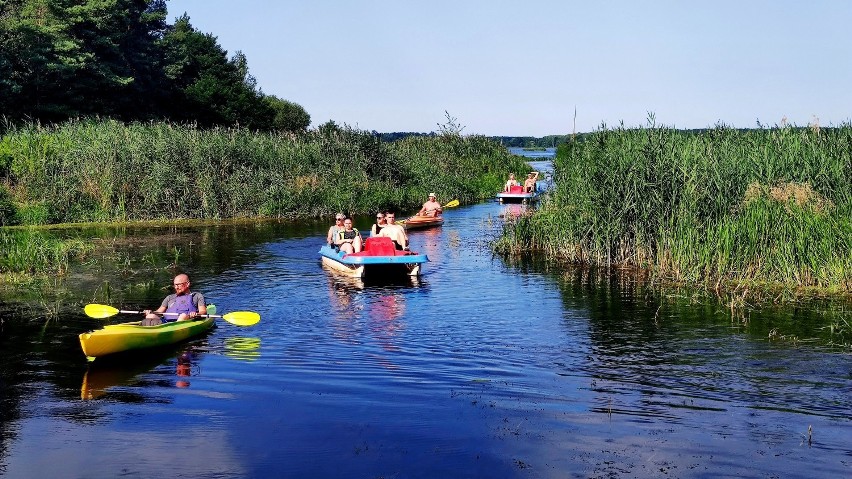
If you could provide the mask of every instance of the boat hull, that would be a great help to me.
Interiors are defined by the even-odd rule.
[[[171,322],[155,326],[141,326],[139,321],[105,326],[103,328],[78,335],[83,352],[87,357],[94,358],[134,350],[164,346],[181,342],[211,329],[214,324],[215,318],[205,318],[200,320]]]
[[[402,275],[415,276],[420,274],[422,264],[428,261],[427,255],[408,252],[397,252],[400,254],[386,255],[370,255],[348,254],[337,251],[326,245],[321,248],[319,252],[323,265],[333,271],[355,278],[394,276]]]
[[[428,228],[440,226],[443,224],[444,220],[442,216],[429,217],[423,216],[412,216],[402,221],[401,224],[406,230]]]
[[[500,203],[530,203],[534,202],[538,200],[541,193],[537,191],[530,193],[507,193],[503,192],[496,195],[497,198]]]

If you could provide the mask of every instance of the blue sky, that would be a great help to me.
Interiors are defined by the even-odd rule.
[[[196,29],[214,35],[231,56],[239,50],[247,56],[250,72],[264,91],[304,106],[315,126],[330,120],[364,130],[429,132],[446,122],[445,111],[465,127],[462,133],[504,136],[538,136],[593,131],[601,125],[643,126],[650,111],[659,124],[680,128],[704,128],[720,122],[737,127],[788,123],[802,126],[816,121],[823,126],[838,125],[852,118],[852,2],[844,0],[802,2],[789,0],[644,1],[502,0],[337,0],[168,0],[170,24],[185,11]]]

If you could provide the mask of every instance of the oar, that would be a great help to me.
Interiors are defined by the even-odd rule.
[[[212,315],[208,314],[195,316],[202,318],[221,318],[229,322],[238,326],[250,326],[256,324],[260,319],[259,313],[248,311],[238,311],[220,315]],[[84,309],[85,313],[92,318],[103,319],[119,314],[143,314],[143,311],[127,310],[120,310],[107,305],[97,304],[87,304]],[[154,314],[163,315],[178,315],[181,313],[163,313],[153,312]]]
[[[459,206],[460,203],[458,199],[456,199],[449,202],[442,207],[443,208],[451,208]],[[395,224],[401,225],[405,225],[406,219],[403,219],[395,221]],[[417,216],[416,215],[412,217],[409,218],[413,218]]]

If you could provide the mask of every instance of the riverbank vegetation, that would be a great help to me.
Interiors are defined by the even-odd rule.
[[[508,222],[503,235],[495,244],[496,250],[509,255],[541,251],[550,258],[574,264],[611,268],[640,268],[658,280],[695,285],[744,297],[755,291],[809,292],[850,294],[852,286],[852,124],[832,128],[779,126],[742,131],[722,126],[692,133],[651,125],[643,128],[602,128],[582,140],[561,145],[555,163],[556,188],[549,200],[533,213]]]
[[[34,124],[10,128],[0,140],[0,225],[39,225],[64,223],[257,217],[289,218],[330,216],[337,211],[358,215],[388,208],[411,209],[423,202],[431,191],[444,200],[458,199],[464,204],[490,197],[502,186],[506,171],[525,171],[529,169],[522,159],[509,154],[503,147],[487,138],[447,132],[435,137],[413,137],[387,144],[372,134],[328,123],[314,130],[298,133],[256,132],[235,128],[201,129],[191,126],[166,123],[130,123],[91,120],[67,122],[50,126]],[[6,271],[26,268],[27,260],[0,261]],[[18,237],[4,232],[4,241],[16,243]]]

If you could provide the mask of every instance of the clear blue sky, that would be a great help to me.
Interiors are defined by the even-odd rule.
[[[802,126],[817,120],[821,126],[840,125],[852,118],[852,0],[718,0],[710,2],[675,0],[613,0],[601,1],[543,0],[358,0],[168,0],[169,23],[186,11],[195,29],[214,35],[231,57],[238,49],[247,56],[250,71],[263,91],[302,105],[311,116],[313,127],[330,120],[364,130],[435,132],[448,111],[465,128],[462,133],[502,136],[538,136],[572,133],[576,108],[576,132],[594,131],[600,124],[640,126],[653,111],[659,124],[680,128],[704,128],[720,122],[739,128],[786,122]]]

